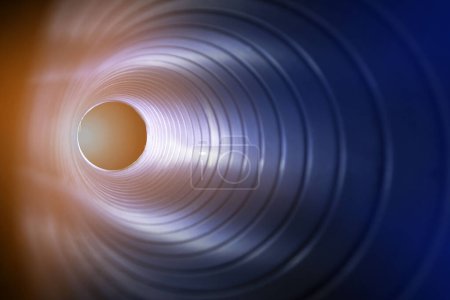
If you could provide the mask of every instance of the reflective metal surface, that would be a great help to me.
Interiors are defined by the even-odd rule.
[[[424,36],[411,31],[406,16],[396,13],[397,5],[372,1],[178,1],[57,1],[44,31],[40,59],[30,83],[30,100],[23,141],[27,152],[18,181],[28,187],[18,191],[26,209],[21,213],[30,253],[29,268],[42,292],[49,297],[127,299],[389,299],[401,297],[422,299],[421,289],[447,240],[449,224],[449,107],[442,75],[418,41]],[[126,102],[142,115],[147,125],[147,146],[139,160],[128,168],[116,171],[97,170],[84,160],[77,145],[77,127],[85,111],[98,103],[115,100]],[[415,8],[418,0],[398,8]]]

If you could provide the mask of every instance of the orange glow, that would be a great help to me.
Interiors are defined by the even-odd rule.
[[[136,161],[143,152],[147,141],[146,134],[146,127],[145,123],[139,114],[130,105],[120,102],[107,102],[96,106],[87,112],[80,123],[78,134],[78,141],[80,149],[87,160],[97,167],[108,170],[119,170],[127,167]]]

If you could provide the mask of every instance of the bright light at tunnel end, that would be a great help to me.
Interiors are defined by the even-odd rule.
[[[147,133],[146,124],[143,118],[136,109],[129,104],[121,101],[105,101],[97,104],[93,106],[84,114],[79,123],[77,133],[77,143],[80,153],[86,162],[91,166],[99,170],[110,171],[118,171],[126,169],[137,162],[143,153],[147,144]]]

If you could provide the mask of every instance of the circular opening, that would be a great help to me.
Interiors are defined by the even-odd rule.
[[[92,164],[100,168],[108,170],[118,170],[126,168],[135,162],[144,151],[147,139],[146,128],[145,122],[137,111],[128,104],[121,102],[105,102],[91,108],[84,116],[79,124],[78,135],[78,142],[80,150],[84,157]]]

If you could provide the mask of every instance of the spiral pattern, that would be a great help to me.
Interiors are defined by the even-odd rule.
[[[192,299],[282,299],[351,299],[355,283],[369,288],[379,282],[366,273],[384,274],[383,287],[372,293],[358,292],[367,299],[388,299],[412,294],[433,259],[433,250],[441,242],[448,219],[448,128],[443,98],[428,62],[399,22],[385,10],[367,1],[305,1],[301,2],[217,0],[119,1],[61,1],[56,5],[47,28],[41,58],[32,81],[32,97],[24,142],[30,151],[19,178],[29,187],[22,192],[26,209],[24,225],[32,252],[30,263],[38,284],[47,295],[81,298]],[[78,151],[77,126],[86,111],[104,101],[123,101],[141,113],[147,125],[147,147],[137,162],[126,169],[112,172],[92,167]]]

